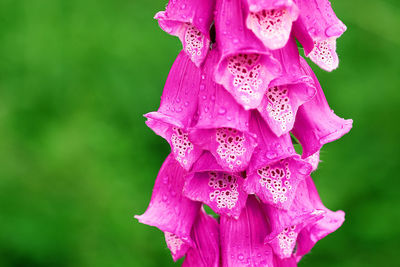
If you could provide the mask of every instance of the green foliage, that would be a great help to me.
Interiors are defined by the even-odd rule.
[[[160,230],[137,223],[132,216],[144,212],[150,199],[152,187],[159,168],[170,147],[145,126],[142,114],[156,109],[168,71],[180,48],[178,40],[162,32],[151,17],[165,6],[166,1],[24,0],[1,0],[0,6],[0,266],[61,266],[105,266],[175,266],[166,248]],[[340,68],[331,74],[315,69],[332,107],[341,116],[354,119],[354,130],[342,139],[325,147],[321,154],[322,163],[313,177],[327,208],[346,210],[346,222],[340,230],[320,242],[310,255],[305,257],[300,266],[364,266],[396,266],[399,232],[396,222],[400,221],[398,189],[399,145],[398,139],[400,127],[397,123],[400,112],[399,37],[400,6],[397,1],[332,1],[336,12],[348,26],[348,30],[338,42],[338,51],[341,61]]]

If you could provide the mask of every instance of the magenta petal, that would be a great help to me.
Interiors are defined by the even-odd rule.
[[[254,193],[265,203],[273,205],[282,209],[289,209],[295,197],[296,190],[299,183],[304,180],[307,175],[311,172],[311,166],[300,158],[297,154],[296,155],[274,162],[256,170],[249,170],[249,173],[245,183],[245,190],[249,193]]]
[[[270,246],[264,244],[264,237],[268,234],[269,230],[268,218],[264,214],[259,202],[254,196],[249,196],[245,207],[238,220],[225,216],[221,216],[220,222],[221,240],[222,267],[231,267],[252,266],[256,267],[269,266],[273,266],[273,254]]]
[[[310,174],[311,170],[311,165],[300,159],[299,155],[296,154],[291,141],[290,135],[286,134],[279,137],[272,133],[264,121],[257,112],[253,112],[250,125],[251,129],[257,136],[257,140],[258,146],[255,151],[247,172],[247,178],[244,185],[245,190],[249,194],[256,194],[264,203],[273,205],[282,209],[288,209],[293,201],[298,184],[305,179],[306,176]]]
[[[238,218],[246,202],[247,193],[242,190],[243,183],[243,179],[239,174],[235,173],[225,172],[219,167],[211,153],[205,152],[194,165],[191,173],[187,178],[184,188],[184,195],[190,199],[203,202],[211,208],[215,212],[222,215],[232,216]]]
[[[263,1],[255,0],[246,0],[248,5],[248,12],[246,22],[247,27],[262,41],[264,45],[270,49],[278,49],[285,46],[290,36],[292,26],[292,22],[297,19],[299,12],[297,7],[292,0],[261,0]]]
[[[265,91],[271,81],[280,74],[281,69],[278,61],[274,59],[270,51],[264,47],[262,43],[245,25],[244,20],[246,5],[240,0],[225,1],[219,0],[217,2],[215,22],[216,30],[216,38],[221,54],[215,74],[215,78],[218,83],[222,84],[245,109],[257,108],[261,101]]]
[[[287,258],[292,257],[298,235],[304,228],[323,218],[325,211],[314,206],[309,197],[307,186],[305,180],[299,183],[297,190],[296,196],[289,210],[282,210],[270,205],[265,205],[264,207],[269,219],[271,223],[271,233],[266,237],[265,241],[270,244],[273,249],[275,254],[280,258]]]
[[[159,12],[155,15],[155,19],[157,19],[161,28],[169,34],[177,36],[181,41],[183,45],[183,49],[197,66],[200,66],[207,54],[210,44],[210,39],[209,32],[211,24],[213,20],[213,12],[215,4],[215,0],[204,0],[200,1],[194,0],[170,0],[165,11]]]
[[[274,260],[274,267],[297,267],[297,262],[295,257],[293,255],[292,257],[283,259],[278,258],[280,257],[275,257]]]
[[[345,134],[349,132],[352,127],[352,119],[345,120],[339,117],[330,109],[321,87],[311,68],[308,65],[304,59],[301,59],[301,61],[304,71],[313,78],[317,89],[317,94],[312,100],[304,104],[299,108],[294,127],[292,131],[303,147],[303,158],[306,158],[319,151],[324,144],[337,140]]]
[[[335,231],[343,224],[345,215],[343,211],[338,211],[334,212],[326,208],[322,203],[320,199],[317,191],[311,177],[307,177],[306,182],[309,194],[310,200],[314,207],[325,212],[322,219],[316,222],[305,227],[300,233],[298,237],[298,245],[296,253],[298,260],[304,255],[308,253],[317,242],[329,234]]]
[[[311,164],[312,168],[312,171],[315,171],[318,167],[320,160],[320,151],[317,151],[317,152],[304,159],[306,161],[310,164]]]
[[[207,58],[204,68],[205,72],[202,77],[202,83],[200,86],[199,98],[198,121],[194,128],[191,131],[189,136],[193,143],[205,150],[209,150],[214,156],[219,164],[227,170],[235,172],[245,170],[250,160],[256,144],[254,137],[249,132],[249,122],[250,112],[243,109],[222,86],[215,83],[212,79],[212,73],[216,59],[218,54],[217,50],[212,50]]]
[[[287,44],[284,48],[274,52],[275,58],[279,60],[283,68],[282,75],[271,82],[268,89],[265,93],[262,101],[258,109],[261,114],[270,127],[273,132],[278,136],[289,132],[293,127],[298,108],[300,106],[304,103],[312,99],[316,92],[316,90],[312,78],[303,73],[299,59],[300,59],[297,46],[294,38],[290,38]]]
[[[194,244],[192,248],[189,249],[187,253],[184,261],[181,267],[219,267],[219,225],[217,221],[212,217],[206,214],[203,208],[199,213],[193,227],[191,236]]]
[[[307,56],[324,70],[331,71],[337,68],[339,61],[336,52],[336,39],[341,36],[346,29],[346,27],[336,16],[332,9],[331,4],[328,0],[318,0],[314,1],[304,0],[299,0],[297,3],[300,10],[300,16],[294,25],[294,30],[296,37],[302,44]]]
[[[155,133],[166,139],[169,143],[176,160],[187,170],[189,170],[194,161],[199,157],[202,151],[201,148],[194,146],[189,139],[187,128],[194,124],[193,119],[197,110],[198,96],[197,98],[200,79],[200,71],[182,51],[178,56],[173,65],[170,72],[165,85],[158,112],[152,112],[145,115],[148,119],[146,123]]]
[[[252,135],[237,130],[232,128],[225,128],[211,129],[199,129],[192,132],[190,136],[194,143],[200,147],[211,152],[214,156],[220,166],[221,165],[226,171],[235,172],[242,171],[246,169],[251,158],[253,150],[256,145],[255,141]]]
[[[165,232],[166,242],[171,251],[173,259],[176,260],[184,255],[189,247],[192,243],[190,236],[192,226],[200,208],[200,203],[190,200],[182,195],[182,191],[184,183],[184,177],[187,173],[170,154],[165,161],[159,172],[154,186],[153,193],[150,203],[145,213],[139,216],[135,216],[141,223],[156,227]]]

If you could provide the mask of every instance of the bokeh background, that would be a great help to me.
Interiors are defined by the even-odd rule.
[[[168,71],[181,47],[179,41],[161,31],[152,16],[164,7],[167,0],[120,0],[106,1],[84,0],[0,0],[0,267],[68,266],[85,267],[132,266],[151,267],[180,265],[172,262],[161,232],[154,228],[139,224],[132,216],[144,212],[150,199],[153,183],[162,162],[169,152],[169,145],[145,126],[143,114],[157,109]],[[341,61],[340,68],[329,74],[312,65],[320,80],[331,106],[339,116],[354,119],[354,130],[340,140],[323,147],[321,167],[313,176],[326,207],[346,210],[346,222],[336,233],[322,240],[302,262],[299,266],[397,266],[400,243],[399,145],[400,141],[400,5],[398,0],[334,0],[332,4],[339,17],[348,25],[348,31],[338,40],[338,51]]]

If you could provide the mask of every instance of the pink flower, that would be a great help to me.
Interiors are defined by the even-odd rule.
[[[297,266],[297,262],[321,239],[341,226],[344,220],[344,211],[329,211],[322,203],[310,175],[318,168],[321,146],[341,137],[351,129],[353,120],[345,120],[335,115],[329,106],[319,83],[312,70],[299,54],[296,39],[303,45],[306,55],[323,69],[331,70],[337,67],[336,40],[346,28],[336,17],[327,0],[308,1],[304,0],[208,0],[203,1],[183,0],[171,0],[165,11],[157,13],[156,17],[165,31],[180,38],[184,46],[172,67],[166,82],[158,111],[146,114],[147,125],[170,144],[171,152],[161,168],[155,183],[149,207],[144,214],[135,217],[142,223],[157,227],[163,232],[174,261],[185,256],[183,266],[235,266],[269,266],[286,267]],[[291,133],[297,138],[303,149],[302,155],[297,154],[293,146]],[[215,219],[204,211],[205,204],[217,214]]]

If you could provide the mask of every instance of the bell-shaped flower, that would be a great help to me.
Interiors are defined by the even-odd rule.
[[[159,172],[154,187],[150,203],[145,213],[139,216],[135,216],[141,223],[156,227],[164,232],[167,245],[171,252],[172,256],[175,261],[185,255],[189,247],[193,245],[191,234],[192,226],[198,214],[201,204],[193,201],[182,195],[182,191],[187,173],[174,158],[170,153]]]
[[[220,255],[219,230],[219,224],[216,219],[207,214],[203,209],[201,209],[194,223],[192,230],[191,237],[193,241],[193,245],[187,252],[182,267],[219,267]]]
[[[215,0],[203,0],[199,1],[195,0],[170,0],[165,11],[158,12],[155,17],[158,21],[161,28],[166,32],[179,38],[183,45],[183,49],[194,63],[198,66],[201,65],[206,56],[210,46],[210,37],[209,32],[213,18],[213,13],[215,5]]]
[[[287,258],[282,259],[277,256],[275,256],[274,259],[274,263],[273,267],[297,267],[297,262],[295,257],[294,256]]]
[[[218,55],[218,49],[213,49],[207,58],[204,67],[204,71],[198,95],[199,99],[198,110],[198,121],[194,128],[190,131],[189,137],[195,145],[211,152],[222,167],[231,172],[243,171],[247,167],[256,144],[255,139],[249,131],[249,122],[250,112],[243,109],[223,87],[213,81],[212,75]]]
[[[251,131],[257,135],[257,140],[258,146],[255,151],[248,169],[244,187],[248,194],[256,194],[264,203],[272,205],[281,209],[289,209],[295,196],[297,186],[311,171],[311,165],[305,161],[301,160],[299,155],[295,152],[289,133],[278,137],[272,133],[268,126],[257,112],[253,111],[250,123]]]
[[[146,123],[154,132],[167,140],[171,146],[171,150],[175,158],[186,170],[190,169],[193,163],[201,154],[201,149],[195,146],[189,139],[188,128],[194,124],[193,118],[197,111],[198,99],[198,95],[201,71],[193,64],[185,53],[181,51],[174,63],[169,74],[166,82],[161,100],[160,106],[157,112],[151,112],[144,115],[148,119]]]
[[[300,10],[300,15],[298,19],[294,24],[294,30],[296,37],[300,42],[303,45],[305,54],[315,63],[324,70],[331,71],[337,68],[339,63],[338,57],[336,51],[336,39],[342,35],[346,29],[346,27],[336,16],[332,8],[329,0],[316,0],[312,1],[306,0],[297,0],[297,4]]]
[[[271,80],[280,75],[281,67],[278,61],[273,58],[272,54],[245,24],[246,4],[241,0],[230,0],[232,1],[217,0],[215,21],[216,31],[216,41],[221,52],[217,67],[215,71],[215,81],[222,84],[245,109],[253,109],[258,107]]]
[[[306,184],[309,196],[309,199],[315,209],[323,211],[323,218],[319,220],[314,223],[308,225],[302,229],[298,236],[297,241],[297,250],[295,254],[297,259],[300,260],[302,256],[308,253],[317,242],[329,234],[335,231],[343,224],[345,215],[343,211],[338,211],[334,212],[328,209],[323,205],[319,196],[316,188],[310,176],[306,178],[304,183]]]
[[[274,52],[274,57],[281,63],[282,69],[282,75],[271,81],[268,88],[265,92],[261,103],[257,108],[274,133],[278,136],[289,132],[293,127],[298,108],[304,103],[312,99],[316,92],[315,86],[311,77],[305,74],[301,67],[299,54],[295,40],[292,36],[288,41],[285,47]]]
[[[301,57],[301,64],[306,74],[313,78],[317,91],[316,95],[309,102],[305,103],[299,108],[292,133],[296,136],[303,148],[303,158],[306,158],[319,151],[324,144],[337,140],[345,134],[349,132],[352,127],[352,120],[350,119],[345,120],[334,114],[333,110],[331,110],[326,99],[322,89],[314,73],[305,60]]]
[[[209,152],[205,151],[198,161],[194,164],[191,172],[187,177],[183,191],[185,196],[194,201],[199,201],[207,205],[215,212],[219,214],[238,218],[241,213],[242,209],[245,205],[247,197],[247,193],[243,189],[243,185],[244,179],[240,173],[235,173],[224,171],[217,163],[214,158]]]
[[[247,200],[246,206],[237,220],[233,218],[225,216],[221,216],[220,221],[222,267],[239,267],[252,266],[256,267],[267,266],[273,266],[273,253],[269,245],[264,244],[264,238],[269,232],[269,223],[258,200],[255,196],[250,196]]]
[[[295,3],[291,0],[245,0],[248,8],[247,10],[246,25],[263,43],[266,47],[272,50],[281,48],[285,46],[289,38],[291,31],[293,22],[296,21],[299,14],[299,11]]]
[[[323,218],[325,211],[319,207],[315,207],[309,198],[308,191],[305,180],[300,182],[298,186],[295,198],[289,210],[282,210],[270,205],[265,205],[264,207],[271,224],[271,233],[266,237],[265,241],[270,244],[277,256],[282,259],[292,257],[294,248],[295,248],[299,233],[306,227],[313,224]]]

